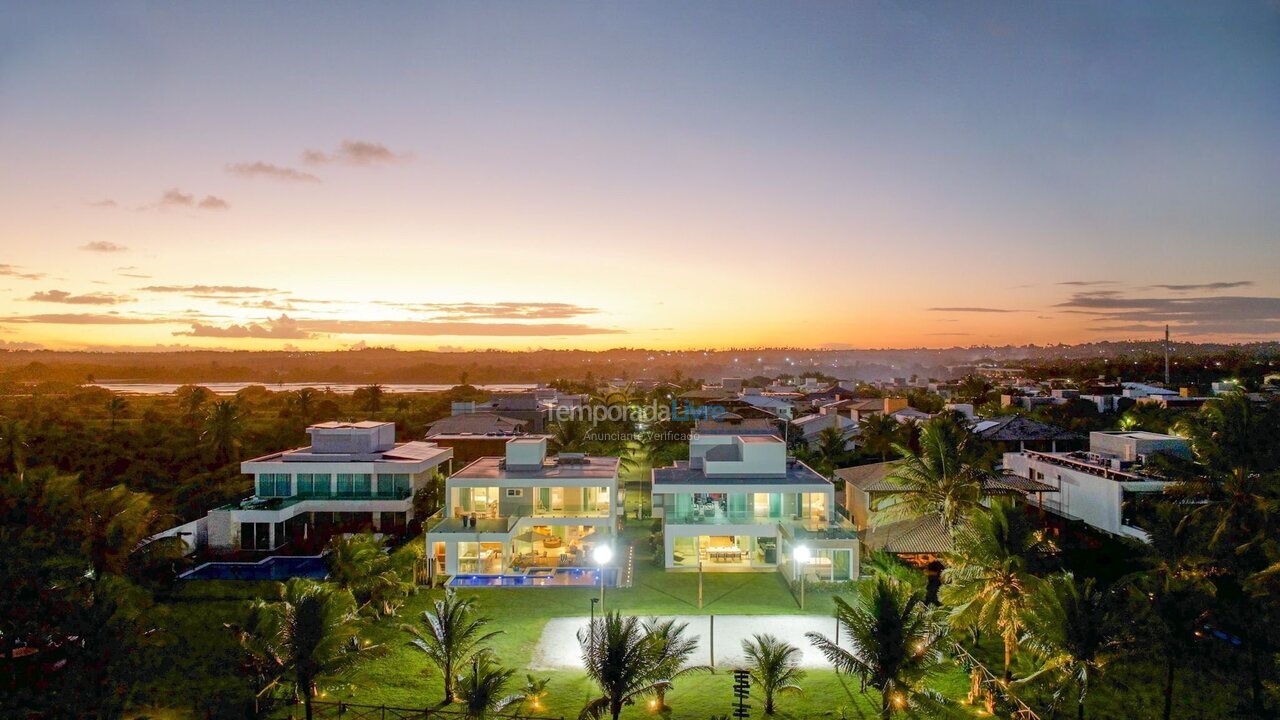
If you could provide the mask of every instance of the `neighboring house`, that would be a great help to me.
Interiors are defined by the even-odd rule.
[[[834,411],[826,414],[813,414],[804,416],[791,421],[792,432],[798,432],[805,443],[811,446],[817,443],[819,434],[827,428],[838,427],[846,440],[846,449],[853,450],[856,444],[854,439],[858,430],[858,424],[853,420]]]
[[[206,547],[220,551],[261,551],[277,549],[289,544],[299,547],[320,548],[333,533],[371,531],[387,534],[405,534],[414,521],[413,496],[425,487],[436,468],[452,459],[453,450],[430,442],[396,443],[394,422],[327,422],[308,427],[312,445],[252,459],[241,463],[241,471],[254,476],[255,495],[208,512]]]
[[[695,425],[696,433],[706,435],[758,435],[771,436],[779,433],[779,421],[761,418],[745,418],[733,413],[727,413],[714,420],[696,420]]]
[[[920,422],[924,422],[932,418],[932,414],[924,412],[912,407],[906,407],[901,409],[890,412],[889,415],[899,422],[909,421]]]
[[[535,435],[531,434],[505,435],[498,434],[487,435],[456,434],[458,435],[437,435],[429,437],[431,441],[443,447],[452,448],[454,452],[453,467],[464,467],[474,461],[484,457],[505,455],[507,442],[514,437],[531,438],[543,438],[550,439],[550,435]]]
[[[588,565],[591,551],[598,543],[612,544],[618,519],[623,511],[623,498],[618,478],[619,458],[564,453],[548,458],[546,436],[526,436],[506,440],[503,455],[479,458],[449,477],[446,482],[446,505],[441,518],[427,530],[427,547],[439,573],[454,576],[461,574],[497,575],[527,573],[530,569]]]
[[[537,392],[502,393],[495,395],[488,401],[474,406],[476,412],[492,412],[502,416],[528,422],[525,431],[538,433],[545,432],[549,413],[548,406],[539,400]]]
[[[890,509],[901,501],[904,491],[898,483],[888,479],[896,463],[891,461],[838,469],[835,476],[844,481],[843,504],[854,527],[861,532],[864,547],[869,551],[886,552],[897,555],[916,567],[925,567],[953,549],[951,538],[936,515],[909,517]],[[982,493],[988,498],[999,496],[1025,501],[1028,495],[1054,491],[1050,485],[1013,477],[986,480]]]
[[[1077,433],[1023,416],[1015,415],[1009,416],[978,420],[971,429],[977,438],[984,442],[993,444],[1003,452],[1031,449],[1055,452],[1061,447],[1068,448],[1081,442],[1084,438]]]
[[[888,397],[886,398],[854,399],[849,402],[846,408],[852,420],[858,422],[873,415],[895,413],[909,408],[908,399]]]
[[[1188,440],[1174,436],[1142,431],[1104,431],[1090,433],[1089,451],[1050,453],[1030,451],[1004,453],[1004,470],[1021,478],[1049,485],[1056,491],[1051,498],[1040,498],[1033,501],[1045,510],[1071,520],[1079,520],[1103,532],[1146,540],[1148,535],[1141,525],[1143,520],[1141,510],[1147,499],[1161,492],[1168,483],[1143,471],[1154,454],[1165,453],[1189,459],[1191,452]]]
[[[428,439],[438,435],[511,435],[524,433],[530,423],[528,420],[505,416],[494,412],[472,412],[443,418],[428,425],[426,435]]]
[[[739,402],[758,408],[766,410],[777,416],[788,420],[792,418],[794,411],[794,405],[792,399],[798,396],[782,396],[745,393],[738,398]]]
[[[851,527],[841,523],[835,511],[835,492],[832,483],[801,462],[787,456],[786,444],[777,436],[694,433],[690,441],[690,460],[652,471],[654,516],[663,522],[663,563],[668,569],[741,570],[778,570],[795,579],[801,571],[792,561],[794,549],[802,544],[810,549],[813,560],[805,569],[811,577],[828,580],[846,580],[858,577],[858,543]]]

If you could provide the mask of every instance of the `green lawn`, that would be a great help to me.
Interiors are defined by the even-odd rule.
[[[664,572],[641,560],[637,564],[633,588],[608,589],[607,608],[634,615],[761,614],[799,614],[798,604],[777,573],[704,574],[704,608],[697,608],[697,574]],[[382,646],[383,656],[365,663],[339,688],[330,691],[327,697],[361,703],[418,707],[437,704],[444,695],[440,676],[419,651],[407,644],[408,636],[397,627],[401,622],[417,622],[421,613],[442,590],[415,594],[397,620],[385,620],[371,627],[366,637]],[[482,614],[494,620],[494,628],[504,631],[492,645],[498,656],[509,667],[526,668],[548,618],[587,615],[596,590],[569,588],[523,589],[478,588],[464,593],[475,598]],[[859,693],[857,679],[840,678],[832,671],[811,671],[803,684],[805,695],[782,698],[776,718],[830,717],[869,718],[877,715],[878,696]],[[666,698],[675,718],[705,718],[730,712],[732,675],[722,667],[716,674],[683,680]],[[574,717],[594,692],[584,673],[575,671],[538,673],[550,679],[543,715]],[[935,687],[950,697],[962,697],[967,688],[967,676],[957,669],[940,676]],[[806,614],[832,614],[833,606],[830,595],[819,592],[808,595]],[[657,715],[646,707],[629,707],[624,717],[639,718]],[[645,534],[633,529],[624,535],[633,542]],[[755,698],[756,717],[761,715],[762,702]]]

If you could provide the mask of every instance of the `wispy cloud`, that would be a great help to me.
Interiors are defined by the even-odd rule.
[[[98,325],[166,324],[175,322],[173,319],[131,315],[122,315],[111,313],[96,314],[90,313],[67,313],[63,314],[47,314],[15,315],[0,317],[0,322],[9,323],[32,324]]]
[[[1197,284],[1160,284],[1148,286],[1152,288],[1162,289],[1174,292],[1213,291],[1246,287],[1254,285],[1253,281],[1232,281],[1228,282],[1213,282]]]
[[[232,324],[225,326],[218,326],[200,323],[192,323],[189,331],[178,331],[173,334],[194,337],[238,338],[285,339],[307,339],[313,337],[313,333],[301,329],[296,321],[283,314],[281,316],[261,323]]]
[[[79,247],[80,250],[92,252],[107,253],[115,253],[128,251],[128,247],[111,241],[91,241]]]
[[[931,312],[951,312],[974,313],[1006,313],[1021,312],[1018,310],[1005,309],[985,307],[931,307],[926,309]]]
[[[551,302],[502,302],[489,304],[477,303],[430,303],[418,305],[404,305],[403,307],[420,310],[435,314],[441,318],[456,320],[483,319],[562,319],[598,313],[598,309],[569,303]]]
[[[31,301],[53,303],[91,305],[112,305],[128,301],[129,297],[105,293],[74,294],[67,291],[56,290],[39,291],[32,294],[27,300]]]
[[[9,277],[27,280],[38,280],[44,278],[47,274],[41,273],[29,272],[19,266],[7,264],[0,264],[0,276]]]
[[[20,351],[23,350],[37,350],[44,349],[42,345],[34,342],[24,341],[12,341],[0,340],[0,350]]]
[[[1256,337],[1269,337],[1280,334],[1280,297],[1239,296],[1183,297],[1141,297],[1111,292],[1078,293],[1056,307],[1065,308],[1062,312],[1091,316],[1099,325],[1090,329],[1096,332],[1147,332],[1160,329],[1164,323],[1170,323],[1183,335],[1241,334]]]
[[[169,209],[192,208],[196,209],[220,211],[229,209],[230,205],[226,200],[212,195],[205,195],[201,200],[193,193],[187,193],[175,188],[166,191],[152,207],[163,210]]]
[[[95,201],[91,201],[87,203],[90,207],[105,209],[113,209],[119,206],[115,200],[107,198]]]
[[[264,178],[288,182],[299,182],[320,183],[320,178],[311,173],[287,167],[261,161],[229,164],[227,168],[228,172],[238,176],[250,178]]]
[[[604,334],[617,334],[625,331],[573,323],[522,323],[512,322],[500,323],[453,321],[309,319],[299,321],[299,327],[310,332],[353,335],[453,336],[570,336]]]
[[[310,165],[341,164],[356,166],[368,166],[388,164],[412,158],[411,154],[394,152],[381,143],[365,141],[344,140],[336,151],[329,153],[312,149],[305,150],[302,155],[303,163]]]
[[[266,294],[280,292],[277,289],[253,286],[213,285],[155,285],[139,288],[139,291],[158,293],[166,293],[185,294],[195,296],[216,296]]]
[[[1111,280],[1088,280],[1086,281],[1078,280],[1066,281],[1057,283],[1058,285],[1083,287],[1105,285],[1110,285],[1117,284],[1117,281]]]

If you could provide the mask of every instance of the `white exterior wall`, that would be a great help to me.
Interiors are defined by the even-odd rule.
[[[1005,453],[1003,462],[1006,470],[1021,477],[1036,479],[1058,488],[1058,493],[1043,493],[1043,501],[1046,507],[1056,507],[1068,514],[1079,518],[1091,526],[1110,533],[1137,536],[1135,529],[1122,526],[1122,504],[1125,485],[1132,486],[1137,483],[1119,481],[1037,460],[1022,453]],[[1142,484],[1154,492],[1165,486],[1163,482],[1154,481]],[[1037,499],[1033,494],[1028,500],[1034,504]],[[1037,470],[1043,477],[1032,475]]]

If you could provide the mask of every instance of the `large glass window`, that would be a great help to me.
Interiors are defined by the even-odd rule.
[[[305,497],[322,497],[330,494],[330,482],[331,476],[328,474],[297,474],[297,480],[298,486],[297,495]]]
[[[408,496],[412,477],[408,474],[378,474],[377,479],[377,493],[378,497],[402,498]]]
[[[837,581],[846,581],[852,579],[852,549],[819,549],[814,552],[810,565],[810,572],[819,579]]]
[[[284,497],[291,495],[290,480],[290,475],[281,473],[262,473],[257,476],[257,496],[262,497]]]
[[[337,493],[339,497],[369,497],[371,493],[371,474],[347,474],[339,473],[337,477]]]
[[[271,550],[271,537],[272,523],[241,523],[241,533],[240,540],[241,548],[245,550]]]

